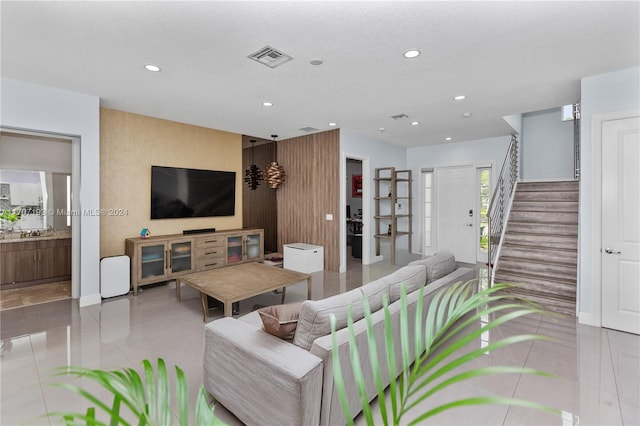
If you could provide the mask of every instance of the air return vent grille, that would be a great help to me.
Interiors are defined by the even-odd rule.
[[[409,118],[409,116],[405,114],[396,114],[398,115],[394,115],[390,117],[395,120],[399,120]]]
[[[263,64],[271,68],[275,68],[280,65],[294,58],[270,46],[266,46],[249,55],[248,58]]]
[[[319,129],[308,126],[298,129],[298,130],[310,133],[319,131]]]

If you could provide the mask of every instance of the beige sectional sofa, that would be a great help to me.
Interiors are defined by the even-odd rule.
[[[259,316],[255,312],[241,318],[223,318],[205,325],[204,372],[204,385],[210,394],[243,422],[249,425],[338,425],[346,424],[333,381],[332,342],[330,331],[330,315],[335,314],[337,321],[338,350],[345,378],[352,419],[361,411],[350,368],[347,323],[347,308],[351,304],[357,341],[364,343],[358,347],[369,391],[369,400],[375,399],[376,393],[370,369],[362,296],[366,296],[371,308],[375,335],[382,340],[384,329],[383,295],[389,296],[389,304],[395,336],[399,336],[400,290],[403,282],[407,287],[410,314],[414,313],[419,288],[427,283],[424,294],[426,308],[437,290],[460,281],[466,281],[476,278],[476,269],[457,267],[453,256],[446,251],[434,256],[413,262],[386,276],[345,293],[315,301],[305,301],[302,305],[293,341],[286,341],[264,331]],[[381,360],[387,359],[380,344],[378,356]],[[396,359],[400,362],[399,344]],[[389,384],[390,378],[385,376],[385,384]]]

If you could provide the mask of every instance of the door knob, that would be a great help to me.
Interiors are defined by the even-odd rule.
[[[472,225],[474,224],[468,224],[465,226],[470,227],[474,226]]]
[[[610,254],[621,254],[621,251],[614,251],[614,250],[610,248],[606,248],[605,251],[605,253]]]

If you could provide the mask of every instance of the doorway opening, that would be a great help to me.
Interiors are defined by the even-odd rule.
[[[56,136],[7,131],[3,130],[0,134],[0,209],[9,220],[2,220],[2,237],[5,245],[0,262],[0,287],[3,310],[64,299],[72,298],[72,226],[73,180],[73,140]],[[22,245],[26,241],[31,242],[27,249]]]
[[[346,158],[346,176],[347,182],[346,189],[346,216],[347,234],[346,238],[347,270],[352,265],[362,265],[363,231],[363,190],[362,161],[356,159]]]

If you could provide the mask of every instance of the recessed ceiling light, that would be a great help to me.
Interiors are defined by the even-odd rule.
[[[420,55],[421,53],[419,50],[415,49],[412,49],[405,51],[403,55],[406,58],[411,59],[416,57]]]
[[[316,58],[317,59],[312,59],[310,62],[311,65],[319,65],[323,64],[323,60]]]
[[[467,97],[464,95],[457,95],[459,96],[455,96],[454,99],[454,100],[458,101],[459,100],[463,100]]]
[[[450,137],[446,137],[445,139],[446,141],[450,141],[453,139]]]
[[[412,124],[410,125],[414,126],[419,125],[419,122],[418,121],[414,121],[410,123]]]
[[[331,122],[327,124],[332,127],[337,126],[337,123],[333,122]]]
[[[464,118],[468,118],[472,116],[472,113],[470,112],[466,112],[462,113],[462,115]]]
[[[274,105],[273,104],[272,102],[263,102],[262,105],[266,107],[270,107]]]
[[[153,72],[158,72],[161,70],[160,67],[157,66],[152,64],[147,64],[143,67],[147,70]]]
[[[384,132],[385,130],[385,128],[384,127],[380,127],[379,130],[380,132]]]

